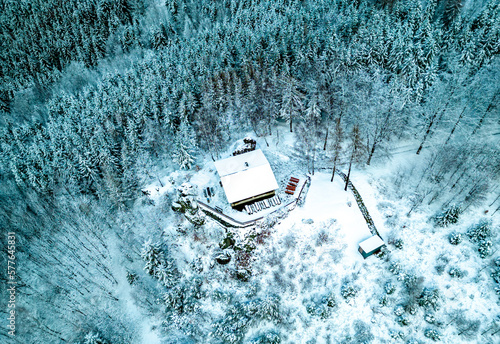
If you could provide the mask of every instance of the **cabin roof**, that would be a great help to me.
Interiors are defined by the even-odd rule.
[[[256,150],[217,161],[214,163],[221,180],[225,193],[229,203],[234,203],[278,189],[278,185],[268,161],[261,150]]]

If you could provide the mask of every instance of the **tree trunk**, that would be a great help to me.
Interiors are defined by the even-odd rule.
[[[428,126],[425,134],[424,135],[423,140],[422,140],[420,145],[417,150],[416,154],[419,155],[426,141],[429,134],[430,134],[431,128],[433,124],[437,114],[435,114],[431,119],[431,121]]]
[[[315,158],[316,150],[316,146],[313,150],[312,163],[312,175],[314,175],[314,166]]]
[[[158,175],[157,174],[157,178],[162,188],[163,186],[164,188],[164,186],[160,179]]]
[[[326,133],[324,145],[323,150],[326,150],[328,135],[329,131],[328,130],[328,126],[326,129]]]
[[[375,151],[377,142],[378,141],[374,140],[372,147],[370,151],[367,163],[367,165],[370,165],[372,157]]]
[[[431,119],[431,121],[428,126],[426,132],[422,141],[416,153],[418,155],[421,151],[431,131],[432,126],[436,123],[436,125],[439,123],[449,104],[451,99],[452,99],[455,89],[453,89],[445,105],[441,111],[438,119],[437,116],[438,112],[435,113]]]
[[[491,207],[500,197],[500,193],[495,199],[489,206]]]
[[[446,141],[445,141],[444,145],[448,145],[447,144],[451,138],[459,123],[462,118],[466,108],[466,106],[465,106],[456,122],[451,131]]]
[[[293,132],[292,127],[292,120],[293,122],[292,117],[290,117],[290,124],[289,122],[290,126],[290,132]]]
[[[266,143],[267,147],[269,147],[269,144],[265,136],[263,137]]]
[[[497,92],[493,97],[487,109],[481,118],[479,122],[473,131],[471,135],[475,135],[476,133],[481,127],[484,121],[484,120],[489,112],[493,107],[494,102],[499,93]]]
[[[347,191],[348,186],[350,177],[351,170],[352,164],[352,157],[349,164],[348,174],[347,175],[344,191]]]
[[[332,173],[331,182],[333,182],[335,174],[336,168],[336,164],[337,156],[335,156],[334,161],[333,170],[332,168]]]

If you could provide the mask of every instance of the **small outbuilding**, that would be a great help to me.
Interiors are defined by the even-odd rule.
[[[365,240],[360,243],[359,246],[358,250],[365,259],[371,255],[378,252],[385,244],[381,238],[377,235],[375,235]]]
[[[261,150],[255,150],[217,161],[214,163],[221,180],[222,185],[227,198],[232,207],[236,207],[260,199],[273,196],[278,187],[275,177],[269,163]]]

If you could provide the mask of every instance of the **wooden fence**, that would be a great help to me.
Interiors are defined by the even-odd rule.
[[[241,222],[219,211],[203,202],[198,200],[197,202],[202,210],[215,220],[225,227],[233,227],[244,228],[252,226],[265,217],[263,216],[256,219],[244,222]],[[289,203],[281,207],[277,207],[277,209],[273,211],[266,215],[266,216],[276,212],[286,207],[289,211],[294,209],[301,197],[306,184],[310,183],[310,178],[308,175],[306,180],[302,186],[298,195],[296,199]]]

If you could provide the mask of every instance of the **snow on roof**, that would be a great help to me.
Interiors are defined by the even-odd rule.
[[[383,240],[377,235],[375,235],[364,241],[359,244],[359,245],[365,253],[371,252],[372,251],[380,247],[384,244]]]
[[[278,189],[278,185],[275,178],[272,170],[266,158],[260,149],[228,158],[217,161],[214,163],[221,179],[224,190],[229,203],[234,203],[242,200]]]
[[[262,151],[260,149],[231,157],[214,162],[217,171],[221,177],[248,169],[267,164],[269,164],[267,160]],[[247,163],[248,165],[244,164]]]

